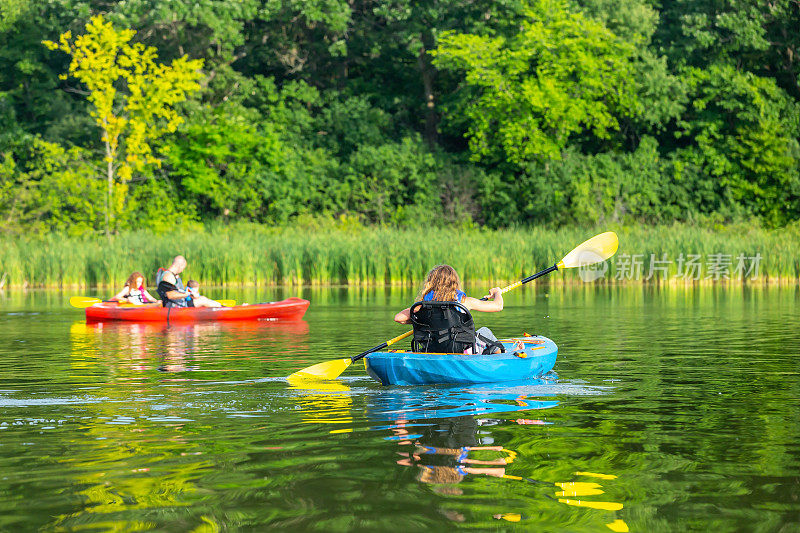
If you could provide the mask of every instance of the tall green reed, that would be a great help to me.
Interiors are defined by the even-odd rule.
[[[152,284],[157,267],[167,266],[175,253],[185,255],[190,263],[184,277],[215,285],[241,284],[252,285],[372,285],[377,284],[418,285],[431,267],[442,262],[455,266],[466,283],[507,283],[552,265],[578,243],[603,230],[576,228],[548,229],[526,228],[491,231],[484,229],[404,229],[377,227],[266,227],[255,225],[238,225],[165,235],[137,232],[116,235],[110,243],[106,239],[52,235],[40,238],[24,237],[0,237],[0,277],[6,274],[6,286],[119,286],[133,270],[142,270]],[[738,256],[760,257],[758,277],[752,282],[795,282],[800,274],[800,226],[773,230],[741,227],[714,231],[688,225],[615,228],[620,238],[620,249],[599,282],[713,283],[713,276],[706,278],[713,254],[723,254],[730,262],[728,275],[717,282],[740,283],[742,278],[733,276]],[[701,275],[699,280],[678,278],[680,257],[700,256]],[[576,282],[582,278],[574,269],[549,278],[548,282]],[[668,260],[656,265],[653,278],[647,281],[651,261]],[[630,277],[632,264],[639,271]]]

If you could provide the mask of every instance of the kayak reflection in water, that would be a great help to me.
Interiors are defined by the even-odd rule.
[[[131,274],[125,283],[124,288],[111,299],[114,301],[138,305],[159,302],[146,289],[144,281],[144,275],[137,271]]]

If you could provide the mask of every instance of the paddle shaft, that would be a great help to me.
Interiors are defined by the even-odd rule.
[[[381,344],[363,352],[351,358],[351,362],[354,362],[363,358],[369,354],[387,347],[410,336],[414,332],[412,330],[387,341]],[[558,270],[557,264],[556,264],[546,269],[523,279],[502,289],[503,294],[515,288],[554,271]],[[489,298],[484,296],[481,300],[486,300]]]
[[[115,302],[115,300],[102,300],[98,298],[90,297],[71,297],[70,300],[70,305],[74,307],[82,309],[99,303],[108,303]]]
[[[413,332],[413,329],[401,335],[387,341],[386,341],[379,345],[363,352],[351,358],[351,362],[354,362],[363,358],[369,354],[387,347],[393,344],[410,336]]]
[[[515,288],[525,284],[533,280],[557,270],[559,265],[555,264],[548,268],[514,283],[502,289],[501,288],[501,293],[505,293]],[[484,296],[479,300],[485,301],[489,299],[489,296]]]

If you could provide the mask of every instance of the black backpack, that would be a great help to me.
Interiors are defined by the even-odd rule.
[[[462,353],[468,348],[475,350],[475,333],[473,320],[467,308],[461,304],[454,302],[430,301],[421,301],[411,305],[410,314],[413,330],[412,351],[427,353]]]
[[[463,305],[457,302],[431,301],[421,301],[413,304],[410,309],[410,314],[413,330],[412,351],[426,353],[463,353],[467,348],[471,348],[471,353],[477,353],[475,344],[476,336],[472,317],[468,309]],[[502,348],[502,344],[482,337],[481,341],[487,342],[487,350],[492,350],[496,347]]]

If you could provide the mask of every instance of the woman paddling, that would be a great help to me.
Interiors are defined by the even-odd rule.
[[[482,300],[470,297],[463,292],[460,277],[453,267],[446,265],[438,265],[430,270],[416,301],[458,302],[470,311],[495,312],[502,311],[504,306],[502,291],[498,286],[489,290],[489,300]],[[495,344],[498,340],[486,326],[476,330],[476,344],[480,354],[488,344]],[[406,324],[411,323],[411,310],[415,305],[398,312],[394,318],[397,323]]]
[[[128,303],[135,305],[141,305],[149,303],[154,303],[158,302],[146,289],[144,283],[144,275],[137,271],[132,273],[129,277],[121,291],[111,299],[119,302]]]

